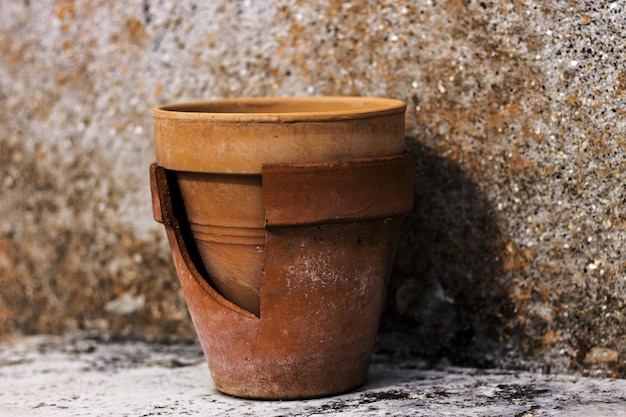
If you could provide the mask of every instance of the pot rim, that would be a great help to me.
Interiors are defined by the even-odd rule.
[[[379,97],[351,96],[312,96],[310,97],[252,97],[230,98],[166,104],[154,107],[152,113],[154,119],[173,119],[183,121],[192,121],[197,120],[230,123],[253,122],[258,123],[331,121],[367,118],[405,112],[406,104],[401,100]]]

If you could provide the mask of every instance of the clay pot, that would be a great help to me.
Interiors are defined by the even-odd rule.
[[[306,398],[334,394],[353,389],[364,382],[382,310],[386,283],[393,258],[394,241],[404,215],[412,205],[412,160],[404,151],[404,103],[389,99],[350,97],[320,98],[267,98],[223,100],[162,106],[152,111],[157,159],[151,170],[155,220],[164,223],[185,297],[218,390],[241,397],[273,399]]]

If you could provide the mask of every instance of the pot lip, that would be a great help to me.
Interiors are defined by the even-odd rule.
[[[252,97],[230,98],[165,104],[153,108],[152,115],[154,119],[178,120],[182,122],[205,121],[233,123],[317,122],[358,119],[376,117],[406,112],[406,103],[396,99],[380,97],[354,96],[322,96],[300,97],[278,97]],[[300,111],[279,110],[287,106],[301,107]],[[278,110],[262,111],[263,108],[270,109],[274,106],[278,106]],[[324,110],[324,106],[336,107],[332,110]],[[209,111],[222,108],[222,111]],[[314,110],[317,106],[321,110]]]

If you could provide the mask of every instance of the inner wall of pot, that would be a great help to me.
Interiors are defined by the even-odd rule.
[[[245,114],[290,114],[297,113],[320,114],[328,113],[335,114],[368,113],[389,110],[401,110],[405,104],[397,100],[381,98],[357,97],[313,97],[309,98],[264,98],[230,99],[168,105],[162,106],[161,110],[189,113]]]
[[[177,172],[177,179],[192,235],[201,259],[214,287],[223,297],[255,315],[260,316],[260,291],[262,283],[266,234],[262,182],[261,175],[238,175],[185,172]]]

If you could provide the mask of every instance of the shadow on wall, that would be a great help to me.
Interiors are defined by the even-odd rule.
[[[437,155],[433,150],[413,140],[409,140],[409,148],[415,159],[414,208],[408,216],[398,244],[393,274],[390,282],[386,308],[381,325],[378,352],[403,357],[420,357],[433,362],[446,358],[456,365],[490,367],[506,344],[506,323],[513,310],[507,297],[508,281],[502,274],[501,257],[503,242],[494,211],[482,194],[480,189],[454,162]]]

